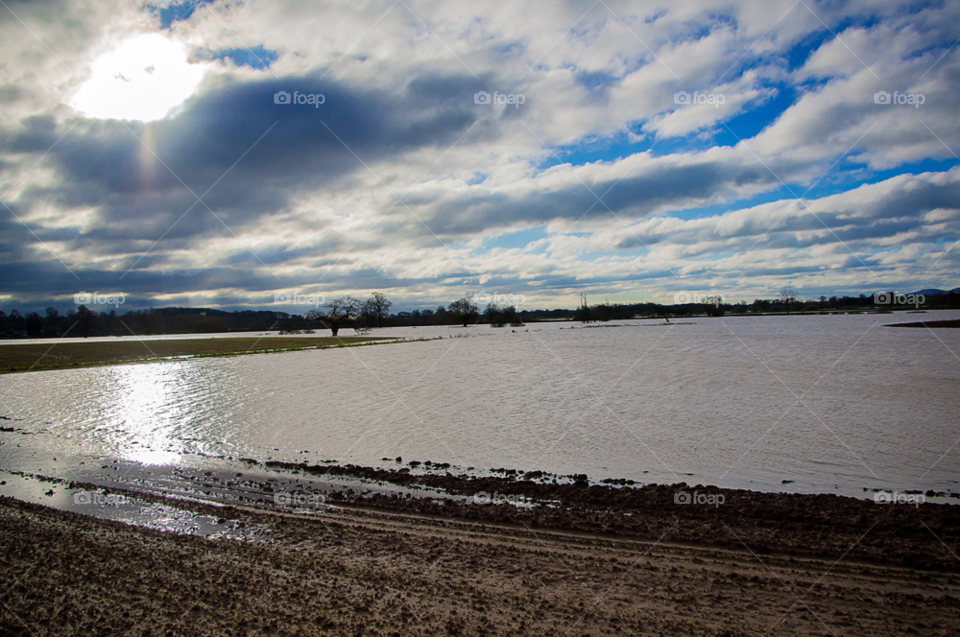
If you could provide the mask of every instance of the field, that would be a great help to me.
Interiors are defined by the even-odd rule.
[[[252,337],[164,340],[100,342],[64,342],[52,340],[48,343],[34,344],[0,344],[0,373],[6,373],[49,370],[150,362],[188,357],[230,356],[358,345],[371,342],[393,340],[371,337]]]
[[[269,528],[273,542],[214,540],[152,531],[0,497],[0,577],[7,592],[0,615],[0,632],[6,635],[347,635],[560,635],[579,636],[748,635],[955,635],[960,628],[956,568],[923,570],[849,559],[800,557],[777,553],[758,554],[741,544],[733,548],[675,543],[676,522],[658,537],[644,539],[566,532],[545,528],[338,507],[315,515],[290,515],[229,506],[211,512]],[[721,526],[714,535],[730,535]]]

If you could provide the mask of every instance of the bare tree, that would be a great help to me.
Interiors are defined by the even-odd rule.
[[[447,311],[449,315],[455,318],[458,323],[462,323],[463,327],[467,327],[470,321],[476,319],[479,315],[479,308],[469,297],[464,297],[448,305]]]
[[[590,307],[588,306],[586,294],[581,293],[580,298],[580,304],[575,314],[575,319],[583,323],[589,323],[592,319],[592,313]]]
[[[322,311],[317,309],[309,311],[306,317],[311,320],[315,320],[322,326],[331,330],[332,336],[336,337],[341,326],[351,322],[359,315],[361,307],[360,301],[350,296],[347,296],[334,299],[326,304],[327,311]]]
[[[786,313],[789,314],[790,304],[794,302],[798,295],[797,291],[789,287],[785,287],[779,291],[779,293],[781,300],[785,305],[786,309]]]
[[[392,306],[392,302],[387,299],[386,295],[381,292],[374,292],[364,305],[364,313],[372,317],[376,318],[378,328],[382,328],[382,320],[389,315],[389,311]]]

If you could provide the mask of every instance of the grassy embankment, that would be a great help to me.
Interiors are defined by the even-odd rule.
[[[97,342],[55,341],[37,344],[0,344],[0,373],[35,371],[137,363],[154,362],[182,357],[234,356],[238,355],[360,345],[374,341],[395,340],[372,337],[269,337],[251,337],[167,340]]]

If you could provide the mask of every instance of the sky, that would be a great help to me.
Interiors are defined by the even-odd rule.
[[[582,293],[592,302],[673,302],[681,292],[720,295],[729,302],[773,297],[785,286],[810,299],[825,295],[960,287],[960,218],[960,2],[761,0],[510,2],[212,0],[179,2],[3,0],[0,5],[0,309],[72,308],[80,292],[124,296],[124,308],[174,306],[306,311],[285,301],[387,293],[396,310],[442,305],[464,296],[505,295],[528,309],[576,306]]]

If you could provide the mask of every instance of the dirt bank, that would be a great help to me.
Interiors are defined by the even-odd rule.
[[[756,554],[785,553],[835,559],[841,557],[885,562],[908,567],[955,568],[959,561],[944,545],[955,547],[960,541],[960,506],[928,503],[917,506],[902,504],[878,504],[871,499],[859,499],[829,495],[767,493],[680,484],[670,485],[589,484],[584,476],[554,476],[537,471],[525,473],[501,468],[496,476],[451,475],[448,465],[430,464],[431,473],[414,474],[408,467],[394,470],[348,465],[314,465],[267,462],[270,469],[316,476],[347,476],[371,482],[411,487],[427,487],[468,498],[441,501],[390,494],[336,491],[329,494],[330,502],[374,507],[378,509],[530,527],[572,530],[611,536],[656,539],[671,527],[673,541],[737,548],[745,541]],[[705,502],[677,503],[680,492]],[[925,497],[948,495],[928,492]]]
[[[522,528],[504,528],[486,523],[335,508],[302,516],[234,507],[223,513],[271,529],[272,543],[217,541],[149,530],[0,498],[0,634],[9,635],[714,635],[798,634],[827,635],[957,634],[960,627],[960,581],[955,572],[918,572],[878,564],[754,554],[742,545],[737,551],[673,544],[685,524],[676,520],[657,541],[645,542]]]

